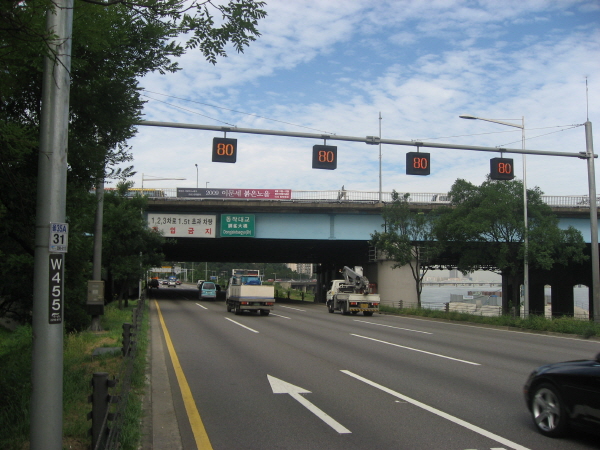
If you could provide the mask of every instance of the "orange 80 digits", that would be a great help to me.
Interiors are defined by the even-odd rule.
[[[216,151],[218,156],[232,156],[234,152],[234,146],[231,144],[219,143],[218,142]]]
[[[330,163],[334,161],[334,154],[332,151],[328,151],[320,150],[318,153],[318,161],[321,162],[325,162]]]
[[[498,163],[498,173],[503,174],[511,174],[512,172],[512,165],[509,163]]]
[[[427,169],[428,165],[428,161],[427,158],[420,158],[416,157],[414,158],[413,159],[413,167],[416,169]]]

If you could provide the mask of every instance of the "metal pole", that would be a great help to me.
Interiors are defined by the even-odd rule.
[[[527,188],[526,165],[526,155],[522,153],[523,169],[523,193],[524,215],[524,290],[524,301],[523,314],[524,318],[528,317],[530,308],[529,301],[529,273],[528,250],[529,249],[528,242],[528,211]],[[522,149],[525,149],[525,133],[524,116],[522,116]]]
[[[592,127],[591,121],[585,121],[586,147],[586,151],[588,163],[588,179],[589,189],[590,211],[591,252],[592,262],[592,297],[593,321],[600,323],[600,279],[599,264],[598,241],[597,199],[596,194],[594,158]]]
[[[372,145],[377,143],[378,137],[369,136],[362,137],[322,134],[306,133],[244,128],[215,126],[177,123],[146,121],[140,121],[136,125],[190,129],[235,133],[242,133],[304,138],[323,140],[324,139],[329,140],[355,142],[360,142]],[[559,152],[540,150],[477,146],[472,146],[453,144],[434,143],[415,141],[410,141],[391,139],[381,139],[381,144],[397,145],[424,148],[452,149],[501,153],[530,154],[581,158],[580,153],[568,152]],[[521,125],[510,124],[520,129]]]
[[[382,137],[381,128],[381,121],[382,119],[381,112],[379,112],[379,201],[381,204],[382,200],[382,162],[381,141],[381,135]]]
[[[30,450],[62,450],[63,407],[63,323],[50,323],[50,303],[49,280],[50,262],[49,235],[51,222],[64,223],[66,215],[66,190],[70,73],[73,0],[54,0],[54,9],[47,11],[46,25],[50,35],[56,35],[57,39],[47,44],[54,56],[45,58],[42,93],[39,158],[36,213],[35,250],[34,259],[32,324],[33,334],[30,413]]]
[[[102,242],[103,226],[103,213],[104,191],[104,178],[102,178],[97,181],[96,190],[97,206],[95,218],[94,238],[93,249],[93,267],[92,280],[101,281]],[[90,327],[90,331],[102,331],[102,327],[100,321],[100,315],[92,315]]]

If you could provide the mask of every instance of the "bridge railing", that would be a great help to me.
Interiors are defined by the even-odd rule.
[[[380,193],[376,191],[340,190],[309,191],[305,190],[292,190],[290,199],[263,199],[260,201],[293,202],[342,202],[375,203],[380,202]],[[551,196],[541,195],[542,200],[551,207],[580,208],[589,208],[590,203],[589,196],[583,195]],[[450,204],[450,198],[447,193],[409,193],[408,202],[416,204]],[[202,200],[202,197],[177,197],[177,188],[162,188],[158,189],[144,189],[143,193],[150,198],[156,198],[186,200]],[[381,201],[385,203],[392,203],[392,192],[381,192]],[[141,189],[132,189],[132,194],[140,193]],[[240,200],[240,198],[224,199],[221,200]],[[597,204],[600,204],[600,198],[596,198]],[[399,193],[401,197],[405,193]]]

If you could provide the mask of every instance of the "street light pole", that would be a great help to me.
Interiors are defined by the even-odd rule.
[[[196,188],[198,188],[198,164],[195,164],[197,174],[196,181]]]
[[[528,213],[527,192],[526,169],[526,156],[524,152],[522,155],[523,167],[523,194],[524,216],[524,279],[523,283],[524,309],[524,317],[526,318],[529,314],[529,279],[528,246]],[[525,134],[524,115],[521,119],[521,125],[498,120],[478,117],[470,115],[460,115],[459,117],[464,119],[479,120],[490,122],[513,127],[522,129],[522,149],[525,150]]]

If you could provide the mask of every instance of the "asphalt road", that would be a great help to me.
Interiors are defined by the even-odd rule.
[[[185,287],[161,288],[150,293],[154,315],[161,316],[160,339],[173,401],[173,407],[164,406],[165,423],[175,415],[182,449],[211,448],[216,450],[327,449],[395,449],[494,450],[505,449],[574,450],[600,448],[597,436],[578,435],[563,439],[548,439],[536,433],[523,400],[522,387],[532,368],[550,362],[589,358],[600,352],[600,342],[377,314],[373,316],[329,314],[324,305],[305,303],[278,303],[270,316],[227,313],[223,301],[198,301],[198,289]],[[156,398],[152,408],[163,409]]]

